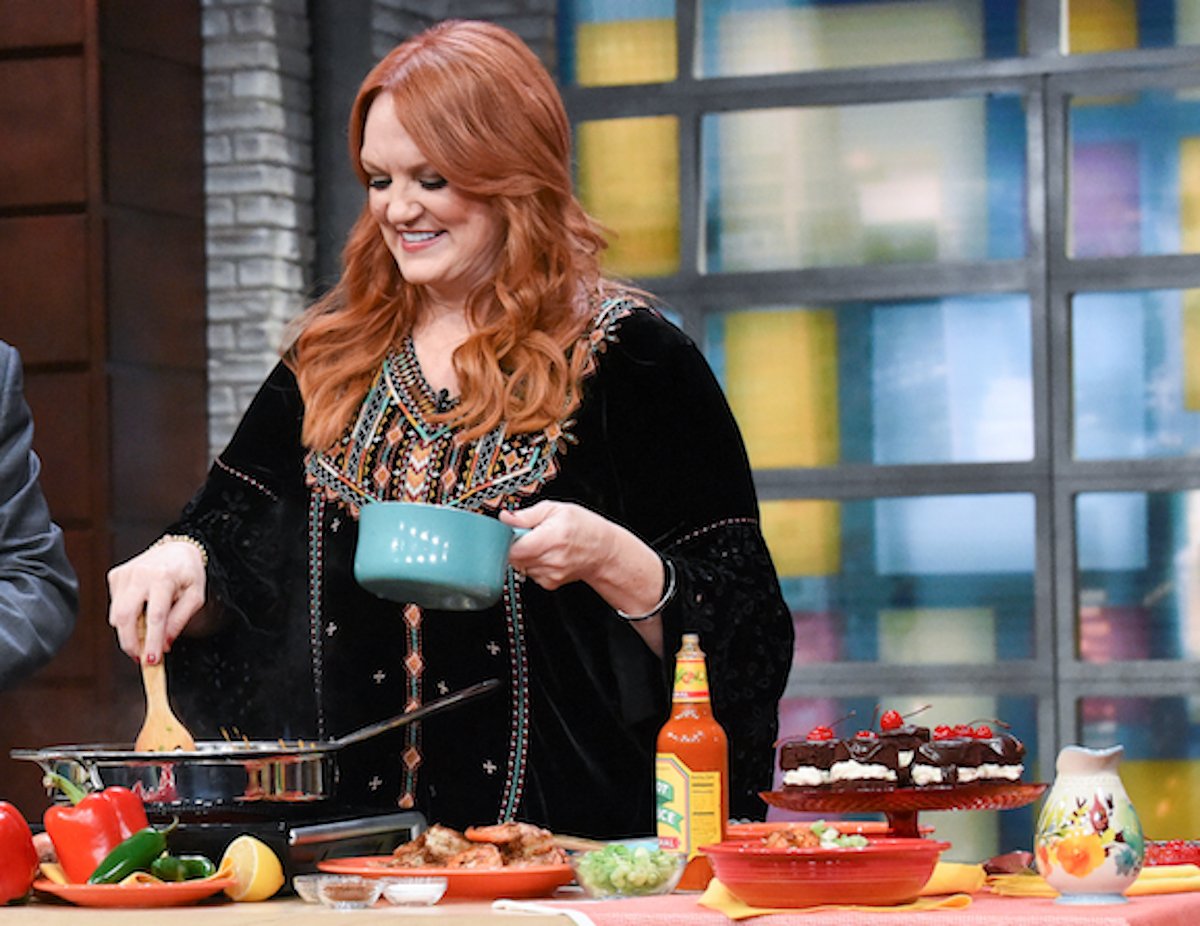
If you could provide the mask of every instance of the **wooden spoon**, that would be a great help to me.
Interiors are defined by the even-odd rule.
[[[164,659],[160,658],[154,665],[141,661],[141,669],[146,698],[146,716],[135,742],[135,750],[140,752],[187,751],[196,751],[196,744],[191,734],[173,713],[168,702]],[[144,640],[145,628],[145,615],[139,617],[139,638]]]

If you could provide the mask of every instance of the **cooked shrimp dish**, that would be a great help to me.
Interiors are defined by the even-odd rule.
[[[566,864],[566,853],[558,846],[552,833],[532,824],[512,821],[492,825],[469,827],[463,833],[436,823],[413,840],[396,848],[386,867],[411,868],[433,867],[455,869],[478,869]]]

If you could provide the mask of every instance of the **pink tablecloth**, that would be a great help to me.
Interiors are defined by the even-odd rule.
[[[1119,905],[1079,906],[1059,904],[1050,899],[1013,897],[977,894],[967,908],[907,913],[898,912],[818,911],[767,915],[736,921],[751,926],[948,926],[1200,926],[1200,892],[1138,897]],[[546,907],[563,907],[582,912],[597,926],[724,926],[734,921],[695,902],[698,895],[676,894],[665,896],[606,902],[545,902]]]

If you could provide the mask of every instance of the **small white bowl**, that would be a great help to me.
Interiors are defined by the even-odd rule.
[[[304,902],[316,904],[321,902],[317,892],[317,886],[321,880],[328,876],[320,874],[302,874],[293,876],[292,885],[295,892]]]
[[[354,875],[328,876],[317,881],[317,892],[322,904],[336,910],[356,910],[370,907],[379,899],[383,886],[380,879],[359,877]]]
[[[428,906],[436,904],[446,893],[448,882],[446,877],[399,877],[381,879],[383,884],[383,896],[390,903],[400,906]]]

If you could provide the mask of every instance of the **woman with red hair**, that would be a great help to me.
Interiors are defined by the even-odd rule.
[[[654,739],[669,710],[671,659],[684,632],[698,632],[707,652],[715,710],[731,739],[731,809],[737,817],[762,817],[758,792],[771,786],[778,703],[790,665],[792,626],[757,520],[757,503],[743,444],[720,388],[695,344],[657,312],[646,295],[608,279],[600,272],[603,234],[572,193],[569,123],[554,82],[532,53],[511,31],[483,22],[447,21],[399,45],[366,76],[353,106],[348,140],[366,202],[347,241],[339,283],[296,321],[282,358],[179,521],[154,546],[110,572],[110,620],[126,653],[153,663],[168,649],[183,718],[199,735],[223,727],[256,738],[316,739],[336,736],[488,677],[502,678],[505,692],[342,752],[338,797],[353,807],[417,807],[432,821],[458,826],[518,818],[565,832],[601,837],[654,832]],[[481,611],[449,612],[373,597],[352,576],[358,510],[366,502],[395,499],[466,508],[529,530],[512,545],[502,601]],[[147,626],[143,646],[136,625],[144,608]]]

